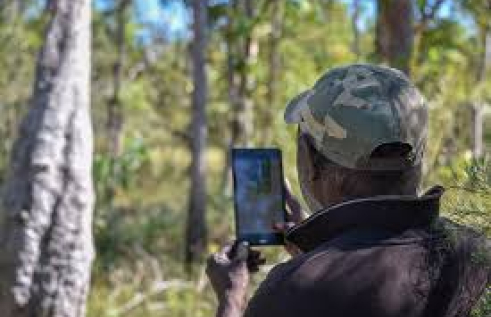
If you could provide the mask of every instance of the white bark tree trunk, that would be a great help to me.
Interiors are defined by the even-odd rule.
[[[18,139],[14,145],[10,171],[4,189],[0,218],[0,316],[31,316],[77,317],[85,315],[85,303],[89,286],[91,264],[94,256],[91,225],[94,196],[91,172],[92,166],[92,130],[89,113],[90,103],[90,78],[91,0],[56,0],[49,3],[53,16],[46,32],[45,44],[39,56],[33,94],[29,111],[20,127]]]

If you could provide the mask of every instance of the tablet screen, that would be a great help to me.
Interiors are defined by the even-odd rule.
[[[273,223],[284,222],[284,210],[282,178],[281,153],[277,150],[244,149],[235,151],[233,163],[235,186],[235,200],[237,219],[237,232],[239,236],[265,235],[274,233],[272,229]]]

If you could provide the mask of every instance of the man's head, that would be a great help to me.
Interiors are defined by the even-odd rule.
[[[421,162],[426,144],[427,126],[427,111],[424,98],[404,74],[394,69],[374,65],[356,64],[331,70],[322,76],[311,89],[294,98],[288,105],[285,114],[285,122],[299,124],[297,163],[300,182],[305,199],[313,210],[345,200],[356,198],[381,195],[415,195],[419,186],[421,173]]]

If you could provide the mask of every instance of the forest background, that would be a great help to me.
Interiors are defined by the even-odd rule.
[[[207,1],[151,0],[95,0],[92,5],[92,121],[95,133],[94,181],[97,197],[94,218],[94,231],[97,256],[92,269],[92,284],[88,302],[87,316],[212,316],[216,303],[204,273],[203,259],[233,237],[233,207],[228,155],[231,146],[279,147],[283,150],[285,173],[299,195],[295,165],[295,129],[283,123],[283,110],[288,100],[312,85],[323,72],[334,66],[358,62],[384,63],[405,71],[427,97],[431,117],[429,143],[424,165],[424,188],[437,183],[447,187],[443,208],[445,215],[491,234],[491,162],[489,158],[491,135],[491,0],[221,0]],[[20,121],[29,108],[37,58],[50,17],[49,3],[37,0],[2,0],[1,4],[0,35],[0,183],[5,180]],[[280,250],[268,248],[268,265],[255,278],[256,285],[272,265],[288,257]],[[474,316],[491,316],[491,298],[488,291]]]

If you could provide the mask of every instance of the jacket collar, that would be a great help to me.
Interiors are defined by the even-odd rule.
[[[436,186],[429,190],[422,196],[379,196],[353,200],[338,204],[315,213],[291,229],[286,234],[286,240],[294,244],[303,251],[307,252],[328,241],[348,231],[355,229],[380,229],[392,232],[401,232],[410,228],[421,228],[428,227],[439,215],[440,199],[444,192],[444,187]]]

